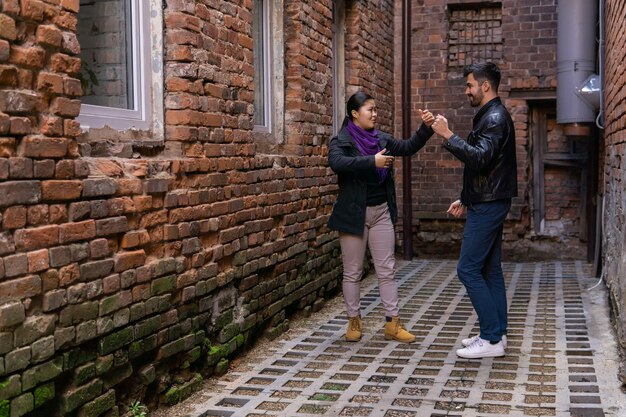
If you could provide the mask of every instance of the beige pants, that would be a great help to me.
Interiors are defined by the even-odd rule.
[[[340,233],[339,239],[342,253],[343,267],[343,293],[348,317],[354,317],[360,315],[360,282],[363,272],[363,265],[367,246],[369,247],[376,273],[378,277],[379,291],[384,308],[388,317],[398,316],[398,305],[397,284],[395,278],[395,256],[394,252],[395,240],[395,234],[387,204],[385,203],[379,206],[367,207],[364,231],[362,236],[345,233]]]

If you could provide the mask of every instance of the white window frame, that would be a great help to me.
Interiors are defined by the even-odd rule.
[[[272,80],[272,43],[269,36],[272,32],[272,17],[271,2],[268,0],[262,0],[263,5],[262,10],[263,32],[261,36],[263,44],[263,79],[262,81],[264,89],[263,100],[264,124],[260,125],[254,124],[254,131],[264,133],[272,133],[273,119],[273,111]]]
[[[163,124],[162,71],[162,0],[130,0],[131,14],[131,30],[130,37],[132,48],[133,109],[125,109],[87,104],[82,104],[80,114],[77,119],[84,130],[108,126],[117,130],[124,130],[133,129],[144,130],[152,128],[155,134],[162,129]]]

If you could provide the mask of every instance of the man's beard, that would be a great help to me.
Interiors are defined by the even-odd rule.
[[[476,96],[472,95],[468,95],[469,100],[472,107],[477,107],[480,105],[480,101],[481,103],[483,97],[481,96],[480,98]]]

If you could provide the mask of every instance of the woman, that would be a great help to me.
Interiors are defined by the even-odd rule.
[[[338,174],[339,194],[328,223],[329,229],[338,230],[343,262],[343,293],[349,320],[346,336],[346,341],[359,341],[362,337],[360,311],[360,280],[362,276],[366,246],[369,246],[378,279],[380,295],[386,312],[385,338],[407,343],[413,342],[416,338],[404,328],[398,317],[398,302],[394,252],[395,240],[394,224],[397,218],[397,208],[392,167],[394,156],[409,156],[421,149],[434,132],[430,127],[435,119],[429,111],[419,111],[423,124],[410,140],[396,140],[389,135],[374,129],[377,114],[374,98],[365,92],[358,92],[350,97],[347,103],[346,117],[338,135],[332,138],[329,147],[329,164],[332,170]]]

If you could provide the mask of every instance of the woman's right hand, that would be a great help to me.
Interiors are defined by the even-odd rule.
[[[431,127],[434,123],[435,119],[434,115],[428,110],[426,110],[418,109],[418,113],[423,122],[427,127]]]
[[[375,155],[375,164],[376,168],[385,168],[390,169],[393,165],[394,158],[395,157],[386,155],[384,154],[388,151],[386,149],[382,149],[381,151],[376,154]]]

